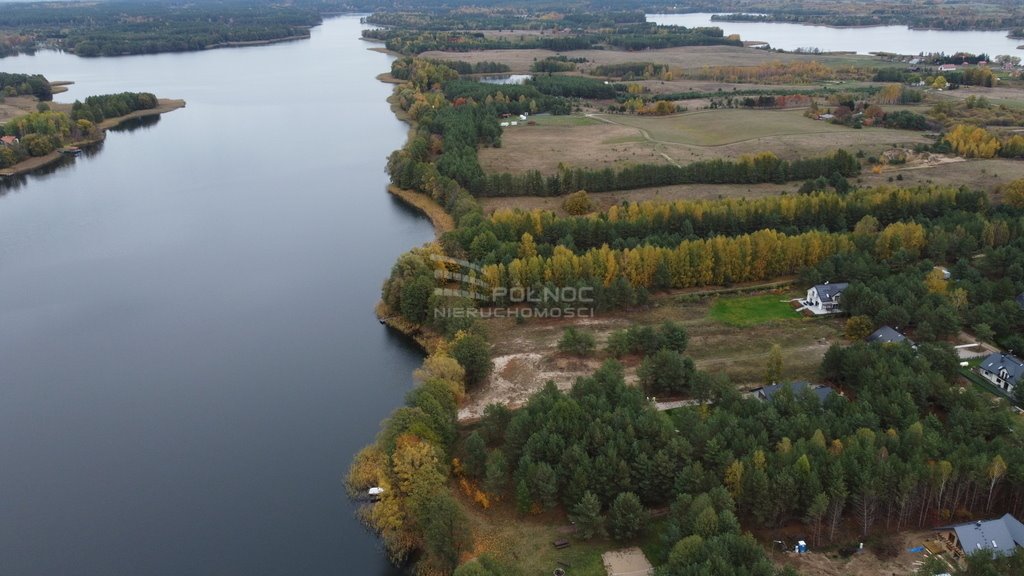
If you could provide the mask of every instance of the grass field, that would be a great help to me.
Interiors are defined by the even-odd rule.
[[[788,301],[788,298],[775,294],[756,296],[718,298],[709,310],[709,316],[714,320],[734,327],[747,327],[774,321],[787,320],[795,320],[800,318]]]
[[[561,115],[541,114],[528,117],[530,120],[535,122],[539,126],[587,126],[600,124],[599,120],[579,115]]]
[[[876,155],[896,144],[908,146],[932,141],[917,132],[872,128],[858,130],[805,118],[800,110],[748,110],[720,109],[691,112],[663,117],[645,117],[626,115],[595,114],[598,123],[584,116],[554,117],[536,116],[537,125],[504,130],[501,148],[480,149],[479,159],[485,171],[519,173],[535,169],[547,175],[556,172],[560,164],[598,169],[640,163],[663,164],[667,163],[684,164],[696,161],[729,158],[769,151],[785,159],[813,157],[835,149],[862,150],[869,155]]]
[[[560,566],[573,576],[606,576],[601,557],[602,553],[618,546],[614,543],[603,540],[581,541],[571,537],[572,527],[560,510],[546,511],[538,515],[522,518],[517,516],[508,502],[500,503],[485,511],[467,500],[458,489],[452,488],[467,515],[475,546],[469,557],[477,557],[486,554],[516,566],[525,574],[550,574]],[[559,550],[552,547],[552,541],[568,539],[572,544],[567,548]]]
[[[853,131],[849,128],[804,117],[803,110],[766,111],[738,109],[722,109],[701,111],[662,117],[619,115],[600,116],[603,120],[636,128],[647,134],[650,139],[658,143],[697,146],[717,146],[767,137],[819,134],[847,134]],[[898,133],[888,131],[891,136]]]

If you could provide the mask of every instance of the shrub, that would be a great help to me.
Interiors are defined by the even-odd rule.
[[[593,209],[593,205],[586,191],[580,190],[567,196],[563,202],[563,209],[570,214],[578,216],[591,212]]]

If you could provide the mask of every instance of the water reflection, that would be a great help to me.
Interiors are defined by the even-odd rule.
[[[377,434],[380,421],[401,404],[422,353],[407,340],[379,325],[372,313],[383,281],[399,254],[433,237],[425,218],[386,195],[385,158],[405,140],[409,128],[396,120],[386,101],[392,88],[374,78],[390,66],[389,56],[366,50],[357,17],[341,17],[313,30],[311,40],[261,47],[90,60],[52,52],[3,60],[3,69],[77,81],[59,101],[122,91],[145,91],[189,101],[188,109],[111,130],[106,141],[35,175],[9,179],[0,209],[0,549],[0,573],[27,576],[62,574],[136,574],[140,576],[195,574],[398,576],[402,572],[388,565],[378,540],[355,520],[341,481],[354,454]]]
[[[109,131],[118,132],[125,132],[130,133],[139,130],[148,130],[160,122],[161,115],[150,115],[128,119],[123,121],[118,125],[109,129]]]
[[[103,140],[80,146],[81,154],[77,156],[61,155],[52,162],[24,174],[4,177],[0,177],[0,196],[21,188],[31,182],[44,182],[54,175],[69,168],[74,168],[77,160],[90,159],[100,154],[104,145]]]
[[[511,74],[507,75],[489,75],[480,77],[480,82],[492,84],[507,85],[516,85],[523,84],[532,77],[532,75],[524,74]]]

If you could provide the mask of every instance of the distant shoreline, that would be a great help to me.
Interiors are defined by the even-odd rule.
[[[158,115],[185,107],[186,101],[179,99],[159,99],[156,108],[135,111],[123,116],[107,119],[98,124],[99,137],[70,143],[69,146],[88,146],[104,140],[108,130],[114,128],[127,121],[134,119]],[[0,177],[10,177],[28,174],[48,166],[60,160],[62,156],[59,150],[39,157],[32,157],[0,171]]]
[[[208,45],[198,51],[222,48],[257,46],[268,45],[298,40],[305,40],[311,38],[311,28],[305,34],[264,40],[246,41],[224,42]]]

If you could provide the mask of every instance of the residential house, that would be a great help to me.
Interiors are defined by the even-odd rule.
[[[1012,394],[1013,390],[1021,381],[1024,376],[1024,361],[1010,354],[996,352],[985,358],[978,367],[979,373],[1008,394]]]
[[[1024,293],[1020,293],[1015,299],[1016,303],[1023,309],[1024,309]]]
[[[883,326],[867,337],[866,341],[870,343],[891,344],[895,344],[906,343],[914,347],[913,342],[900,332],[888,326]]]
[[[954,550],[961,551],[965,556],[985,551],[993,555],[1009,556],[1014,554],[1019,547],[1024,547],[1024,525],[1011,514],[1007,513],[1000,518],[945,527],[937,529],[941,539],[954,546]]]
[[[11,146],[16,144],[20,141],[17,137],[9,135],[0,136],[0,144],[7,146]]]
[[[835,392],[831,387],[823,385],[813,385],[805,381],[796,381],[782,384],[774,384],[753,390],[754,397],[764,402],[771,401],[782,389],[788,389],[793,397],[798,397],[808,390],[818,398],[819,402],[823,403]]]
[[[945,72],[956,71],[958,67],[954,64],[944,64],[939,66],[938,71],[941,72]]]
[[[841,312],[840,306],[841,294],[850,285],[844,282],[836,283],[827,283],[816,285],[808,290],[806,299],[801,302],[802,306],[817,315],[831,314]]]

